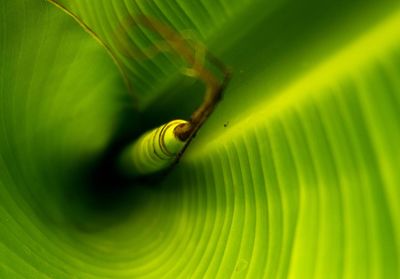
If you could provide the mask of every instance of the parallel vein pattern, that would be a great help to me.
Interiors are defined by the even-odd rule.
[[[204,192],[207,201],[212,201],[212,205],[205,205],[204,211],[209,209],[224,215],[226,219],[213,224],[215,231],[221,230],[226,222],[237,226],[223,233],[214,241],[207,241],[207,232],[204,226],[197,234],[202,235],[216,255],[224,254],[219,260],[207,264],[204,272],[218,266],[224,266],[226,270],[219,277],[258,278],[262,275],[269,278],[397,278],[399,274],[400,228],[399,217],[400,177],[394,169],[400,162],[400,154],[396,144],[400,138],[399,118],[400,114],[399,90],[400,70],[399,42],[400,18],[399,13],[345,51],[337,59],[345,58],[350,51],[359,53],[363,51],[359,42],[374,41],[381,49],[368,57],[363,56],[350,66],[341,60],[330,61],[320,68],[332,73],[333,62],[337,64],[339,77],[335,82],[317,80],[326,74],[318,70],[300,81],[301,85],[294,84],[292,88],[303,88],[304,92],[288,91],[266,106],[279,108],[271,112],[259,110],[209,142],[204,149],[206,138],[199,139],[203,149],[193,147],[179,173],[183,177],[197,176],[204,179],[187,183],[182,187]],[[387,41],[379,40],[386,31],[390,36]],[[204,224],[208,224],[208,216],[203,213],[198,213],[205,219]],[[186,252],[196,258],[197,250]],[[234,204],[226,204],[225,200],[235,200]],[[209,194],[216,187],[217,194]],[[200,194],[196,199],[204,199]],[[183,194],[182,199],[190,198]]]
[[[174,90],[174,86],[178,79],[182,79],[182,69],[191,67],[179,58],[179,53],[165,51],[165,42],[159,36],[144,26],[136,23],[138,15],[143,14],[154,18],[179,32],[189,41],[195,41],[212,46],[219,52],[233,42],[262,16],[274,10],[280,1],[270,1],[267,6],[262,9],[256,7],[263,2],[259,0],[249,2],[220,0],[214,1],[193,1],[189,3],[185,1],[153,1],[127,0],[119,1],[87,0],[81,1],[51,0],[55,3],[59,4],[76,15],[79,19],[90,27],[111,49],[122,68],[130,83],[134,97],[133,101],[141,110],[153,102],[168,90]],[[235,25],[235,18],[251,15],[253,20],[244,23],[222,41],[219,35]],[[213,42],[217,40],[217,45]]]
[[[127,103],[123,96],[125,89],[116,67],[103,50],[68,17],[43,1],[8,0],[0,3],[0,278],[285,278],[398,278],[400,274],[400,175],[397,170],[400,163],[398,144],[400,140],[400,14],[396,13],[312,72],[306,74],[273,97],[267,96],[265,84],[267,65],[257,68],[260,79],[246,79],[238,74],[237,80],[242,79],[242,87],[228,89],[250,96],[263,96],[254,108],[241,107],[243,98],[237,100],[241,109],[240,120],[223,126],[224,116],[213,115],[198,135],[178,166],[157,187],[137,188],[127,195],[128,205],[121,205],[123,210],[99,210],[94,214],[78,207],[74,195],[91,182],[83,179],[84,167],[104,149],[116,129],[118,117]],[[193,24],[205,38],[209,27],[219,26],[219,7],[228,18],[236,16],[236,7],[225,1],[215,1],[215,10],[202,8],[212,1],[201,1],[191,8],[186,0],[175,6],[163,6],[163,2],[144,1],[147,10],[172,13],[174,24]],[[80,15],[99,25],[99,30],[109,30],[112,19],[123,5],[130,9],[139,4],[132,1],[99,1],[104,10],[91,10],[87,2],[77,1],[72,4],[80,9]],[[152,84],[151,74],[155,68],[140,68],[140,74],[149,75],[147,86]],[[228,107],[222,102],[219,111],[238,109]],[[209,22],[198,22],[207,14]],[[107,14],[107,20],[97,20]]]

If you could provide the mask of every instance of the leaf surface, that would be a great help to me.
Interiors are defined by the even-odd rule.
[[[83,21],[104,43],[100,45],[68,15],[45,1],[10,1],[0,3],[0,278],[341,278],[398,278],[400,271],[399,175],[400,153],[397,145],[400,139],[400,8],[397,1],[339,1],[324,3],[317,1],[176,1],[58,1]],[[125,56],[117,42],[128,37],[127,45],[145,48],[160,39],[147,31],[130,27],[122,32],[115,32],[126,18],[133,18],[138,12],[152,15],[172,26],[182,34],[187,30],[232,68],[234,75],[224,99],[198,134],[177,167],[155,187],[138,187],[120,194],[116,181],[103,181],[112,191],[95,190],[99,200],[87,199],[85,189],[93,183],[90,169],[122,129],[160,122],[179,116],[187,116],[200,100],[203,88],[181,74],[182,63],[177,55],[164,53],[151,59],[139,59]],[[123,82],[124,77],[132,86],[133,99]]]

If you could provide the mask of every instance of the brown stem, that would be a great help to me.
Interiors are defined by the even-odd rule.
[[[206,50],[206,57],[211,64],[223,74],[223,78],[221,82],[210,70],[206,69],[202,63],[198,63],[196,56],[196,45],[190,43],[176,31],[167,25],[162,23],[155,19],[144,15],[138,15],[130,19],[129,25],[142,25],[156,33],[168,44],[170,49],[178,55],[192,67],[192,71],[196,74],[197,78],[203,82],[205,86],[205,95],[202,103],[198,109],[194,111],[188,124],[183,124],[175,128],[175,134],[180,140],[189,142],[190,140],[197,131],[212,112],[221,98],[223,90],[225,89],[230,78],[230,72],[221,61]]]
[[[230,72],[225,70],[224,75],[222,82],[218,82],[208,71],[204,71],[201,76],[206,86],[206,91],[205,96],[203,102],[199,108],[193,113],[190,120],[188,124],[183,124],[179,126],[175,129],[175,135],[183,141],[185,141],[197,132],[197,131],[212,112],[215,108],[218,102],[221,100],[223,91],[227,85],[229,81],[230,77]]]

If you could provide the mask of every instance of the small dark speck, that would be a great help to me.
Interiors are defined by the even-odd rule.
[[[224,127],[226,128],[229,124],[229,122],[228,120],[225,124],[224,122]]]

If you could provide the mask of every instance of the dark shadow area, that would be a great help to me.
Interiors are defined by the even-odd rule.
[[[73,181],[69,183],[72,187],[66,188],[62,198],[62,213],[71,225],[82,231],[91,232],[97,232],[122,222],[135,211],[139,211],[153,196],[160,193],[159,183],[169,174],[170,168],[160,173],[142,177],[130,177],[121,172],[118,168],[118,160],[124,149],[136,139],[145,132],[162,124],[168,119],[174,119],[172,111],[178,111],[180,106],[171,100],[165,102],[165,110],[154,108],[141,113],[130,107],[125,108],[120,114],[113,136],[108,145],[101,153],[89,158],[83,158],[79,165],[74,166],[72,172]],[[188,85],[187,90],[193,90],[193,82],[192,89]],[[130,103],[126,99],[123,103]]]
[[[162,179],[165,175],[165,173],[158,174],[147,177],[143,177],[137,178],[129,177],[120,172],[117,167],[117,161],[124,148],[144,132],[151,128],[141,119],[141,115],[132,109],[127,109],[121,113],[119,125],[115,130],[114,135],[106,149],[100,154],[94,157],[85,159],[76,169],[74,174],[75,182],[72,187],[68,188],[64,196],[64,212],[72,224],[82,230],[89,231],[97,231],[119,222],[125,218],[134,210],[138,210],[146,201],[148,196]]]

